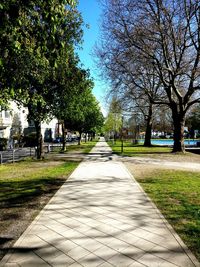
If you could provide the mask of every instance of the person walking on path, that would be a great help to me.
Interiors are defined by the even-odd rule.
[[[113,266],[124,267],[128,266],[133,267],[143,267],[147,266],[158,267],[196,267],[200,264],[187,248],[179,237],[168,224],[160,213],[122,163],[116,159],[113,159],[111,150],[102,137],[91,152],[72,174],[70,177],[41,212],[15,244],[11,251],[2,259],[0,266],[6,267],[23,266],[34,267],[47,266],[67,266],[74,267],[83,266],[88,267],[92,266],[109,267]]]

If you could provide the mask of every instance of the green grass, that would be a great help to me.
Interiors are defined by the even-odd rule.
[[[9,164],[0,166],[0,202],[7,202],[5,203],[24,201],[25,198],[30,198],[36,195],[40,195],[44,193],[48,190],[49,186],[57,185],[63,182],[66,178],[68,174],[72,172],[77,165],[77,163],[73,162],[66,162],[56,166],[49,166],[48,162],[38,162],[24,161],[13,164]]]
[[[112,149],[114,153],[126,156],[142,156],[148,154],[167,154],[171,153],[172,149],[172,148],[162,146],[158,146],[144,147],[143,145],[139,144],[136,145],[131,143],[130,141],[123,141],[123,152],[121,152],[121,145],[122,145],[121,141],[117,141],[113,144],[112,140],[108,142],[109,145]]]
[[[77,152],[86,154],[90,152],[92,148],[96,145],[97,141],[98,140],[95,140],[86,142],[82,141],[80,145],[74,145],[66,146],[66,150],[65,153],[67,153],[75,151]]]
[[[142,177],[136,177],[146,192],[150,197],[165,217],[167,219],[190,249],[196,256],[200,261],[200,192],[200,173],[192,172],[169,170],[156,170],[156,172],[151,173]]]

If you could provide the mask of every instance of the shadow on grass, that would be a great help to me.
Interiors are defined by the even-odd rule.
[[[10,181],[12,182],[6,181],[8,182],[1,181],[0,184],[0,208],[6,208],[17,207],[21,206],[28,205],[29,201],[30,203],[34,197],[41,196],[44,194],[51,194],[55,193],[60,186],[64,183],[65,179],[60,178],[56,179],[55,179],[51,177],[45,177],[47,178],[36,179],[21,181]]]

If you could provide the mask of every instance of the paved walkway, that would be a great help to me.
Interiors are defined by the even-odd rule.
[[[109,267],[113,266],[124,267],[128,266],[133,267],[142,267],[147,266],[158,267],[190,267],[199,266],[194,257],[189,252],[185,253],[185,246],[179,238],[166,223],[158,211],[144,193],[140,187],[121,162],[113,161],[110,149],[105,142],[99,142],[84,162],[82,162],[69,179],[56,194],[35,220],[15,244],[11,252],[5,256],[0,265],[6,267],[22,266],[33,267],[51,266],[60,267],[68,266],[73,267],[83,266],[87,267],[94,266]]]

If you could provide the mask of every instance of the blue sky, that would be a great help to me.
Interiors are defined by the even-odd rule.
[[[101,7],[97,0],[79,0],[79,3],[78,8],[82,15],[85,24],[89,24],[89,28],[84,27],[83,45],[83,49],[79,51],[78,52],[81,61],[86,69],[90,69],[91,76],[94,80],[95,86],[93,90],[93,92],[97,99],[99,101],[104,115],[106,114],[105,101],[104,102],[105,96],[105,83],[100,81],[100,79],[98,76],[97,72],[97,68],[93,59],[92,52],[93,49],[95,44],[98,40],[98,39],[100,32],[99,28],[101,12]]]

